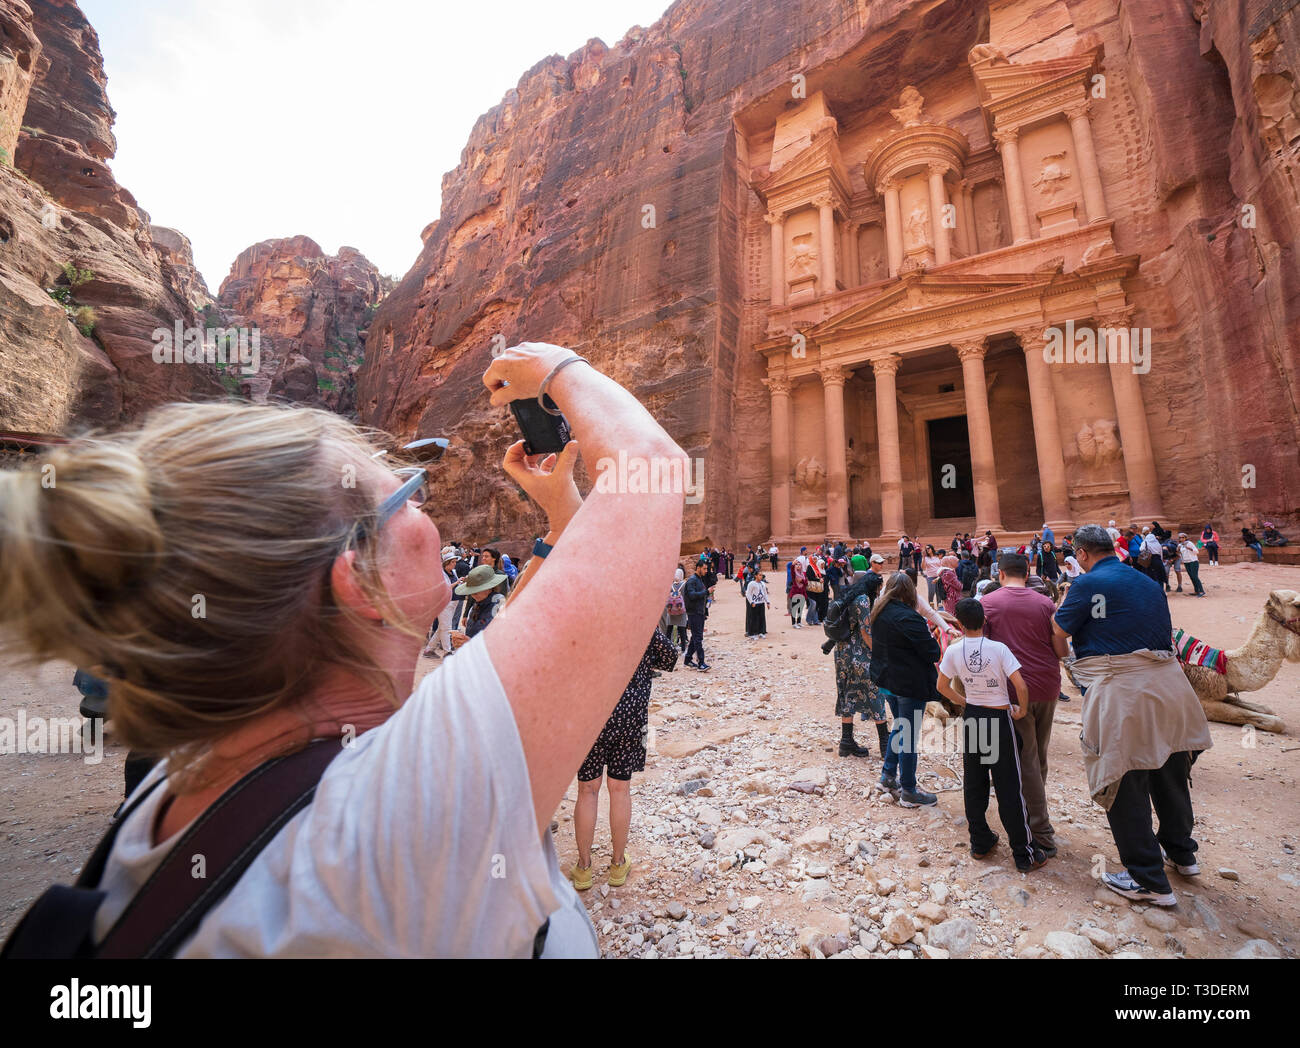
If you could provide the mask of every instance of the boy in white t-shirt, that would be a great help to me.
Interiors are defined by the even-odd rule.
[[[989,779],[991,774],[1001,821],[1007,833],[1017,867],[1022,873],[1042,867],[1048,856],[1033,843],[1022,787],[1018,737],[1012,720],[1023,718],[1028,710],[1028,688],[1020,671],[1020,664],[1006,644],[983,637],[984,611],[982,603],[969,597],[956,602],[955,613],[965,635],[948,646],[939,665],[938,691],[963,707],[964,798],[973,858],[985,859],[997,846],[998,838],[988,825]],[[1008,699],[1008,681],[1016,689],[1017,703],[1013,706]],[[958,681],[962,686],[961,693],[953,686]]]

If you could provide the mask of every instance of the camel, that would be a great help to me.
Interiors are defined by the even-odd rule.
[[[1285,723],[1267,707],[1243,701],[1237,693],[1261,689],[1277,675],[1283,660],[1300,663],[1300,594],[1292,590],[1273,590],[1243,647],[1225,651],[1227,673],[1219,674],[1209,667],[1183,665],[1183,670],[1201,702],[1209,721],[1238,725],[1250,724],[1261,730],[1279,733],[1286,731]]]

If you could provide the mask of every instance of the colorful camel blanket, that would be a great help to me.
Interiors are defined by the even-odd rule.
[[[1226,655],[1223,650],[1214,648],[1187,633],[1179,627],[1173,630],[1173,645],[1178,660],[1184,664],[1209,668],[1222,675],[1226,673]]]

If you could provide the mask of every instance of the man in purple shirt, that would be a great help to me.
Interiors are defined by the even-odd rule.
[[[1034,844],[1053,857],[1057,850],[1049,815],[1045,791],[1048,769],[1048,753],[1055,707],[1060,694],[1060,658],[1068,654],[1068,641],[1053,630],[1052,622],[1056,607],[1050,598],[1027,587],[1029,564],[1026,556],[1007,552],[998,561],[999,588],[981,598],[985,614],[985,636],[1006,644],[1017,658],[1029,690],[1028,714],[1014,723],[1021,749],[1022,786]]]

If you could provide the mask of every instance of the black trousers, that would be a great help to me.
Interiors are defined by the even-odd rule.
[[[700,665],[705,663],[703,643],[705,612],[693,613],[688,612],[687,617],[690,633],[689,643],[684,656],[684,662],[689,664],[694,654]]]
[[[1153,770],[1131,770],[1121,778],[1118,792],[1107,816],[1120,858],[1131,876],[1139,884],[1156,892],[1167,893],[1171,891],[1161,855],[1162,846],[1172,861],[1182,865],[1192,865],[1198,846],[1192,836],[1193,814],[1190,792],[1191,755],[1186,752],[1173,753],[1161,768]],[[1153,833],[1151,813],[1153,806],[1159,821],[1159,828]]]
[[[770,555],[770,562],[772,570],[777,569],[778,559],[777,555]]]
[[[972,847],[977,851],[984,851],[992,846],[996,838],[987,821],[991,777],[997,800],[999,817],[1007,834],[1008,843],[1018,864],[1025,865],[1032,863],[1030,843],[1032,838],[1022,789],[1019,739],[1009,710],[977,706],[968,703],[962,712],[964,803]]]

